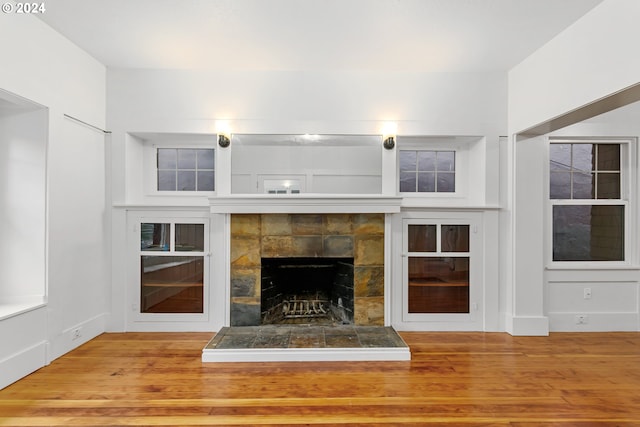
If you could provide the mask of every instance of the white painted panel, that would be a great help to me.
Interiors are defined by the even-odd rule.
[[[41,108],[35,111],[23,110],[0,112],[0,182],[0,269],[0,304],[3,299],[27,296],[45,296],[45,196],[46,148],[48,123],[47,119],[48,113],[46,109]]]
[[[584,281],[580,282],[551,282],[548,286],[548,312],[556,312],[637,312],[638,308],[638,284],[634,282],[597,282]],[[584,299],[584,288],[590,288],[592,298]]]
[[[637,23],[640,18],[640,3],[636,0],[605,0],[568,28],[518,65],[509,72],[509,133],[517,133],[640,82],[640,56],[633,54],[637,49]]]
[[[339,175],[314,175],[312,179],[313,185],[313,193],[332,194],[380,194],[382,186],[382,180],[380,176]]]

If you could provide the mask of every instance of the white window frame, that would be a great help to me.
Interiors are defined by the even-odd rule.
[[[635,238],[636,223],[634,219],[636,214],[636,198],[631,191],[631,183],[636,181],[636,160],[637,144],[635,138],[565,137],[548,137],[545,154],[545,178],[544,195],[546,202],[545,222],[546,236],[546,258],[547,269],[624,269],[636,264],[637,253],[636,246],[639,239]],[[553,261],[553,206],[574,206],[615,205],[624,206],[624,261]],[[620,199],[550,199],[550,144],[564,144],[620,144]]]
[[[405,217],[402,222],[402,321],[409,323],[423,322],[428,323],[438,323],[444,325],[460,324],[459,328],[444,326],[444,329],[457,330],[482,330],[483,308],[483,273],[482,234],[478,218],[470,216],[463,216],[451,214],[445,217],[439,216],[417,218],[413,217]],[[408,261],[410,257],[468,257],[470,270],[469,281],[469,313],[409,313]],[[437,225],[437,251],[424,253],[408,251],[408,225]],[[469,252],[441,252],[440,227],[448,225],[469,225]]]
[[[457,203],[468,197],[469,189],[469,181],[471,174],[471,161],[484,163],[480,169],[484,168],[485,158],[471,160],[472,152],[477,143],[482,143],[483,137],[467,136],[436,137],[432,136],[405,136],[397,136],[396,177],[395,189],[397,194],[401,196],[411,204],[415,202],[420,205],[420,200],[448,200]],[[400,151],[453,151],[455,155],[455,192],[400,192]]]
[[[210,316],[210,279],[211,275],[210,268],[210,234],[208,218],[170,217],[143,217],[137,219],[133,228],[131,246],[131,257],[134,258],[130,272],[130,298],[132,311],[131,316],[131,322],[199,322],[208,321]],[[142,313],[140,305],[141,295],[141,256],[164,256],[203,257],[203,313]],[[157,223],[170,224],[170,251],[145,251],[140,248],[140,239],[141,227],[142,223]],[[204,251],[175,251],[175,224],[203,224]]]
[[[182,141],[178,138],[174,141],[149,141],[145,143],[143,148],[144,190],[145,195],[150,196],[191,197],[195,196],[214,197],[219,184],[218,179],[218,151],[214,140],[198,142],[199,141]],[[167,191],[165,190],[159,192],[157,182],[158,177],[157,158],[157,153],[158,149],[214,149],[214,191]]]

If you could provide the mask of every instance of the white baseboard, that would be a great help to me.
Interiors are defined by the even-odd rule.
[[[108,313],[103,313],[85,321],[63,330],[61,334],[53,339],[51,343],[48,363],[89,341],[105,332],[108,319]]]
[[[507,316],[506,321],[506,331],[514,336],[549,336],[549,319],[545,316]]]
[[[553,332],[635,332],[640,330],[640,315],[636,312],[623,313],[607,312],[600,312],[596,313],[584,312],[579,313],[549,313],[550,329]],[[576,324],[576,318],[579,315],[586,315],[586,323]]]
[[[32,346],[24,349],[0,361],[0,390],[46,365],[47,341],[42,341]]]

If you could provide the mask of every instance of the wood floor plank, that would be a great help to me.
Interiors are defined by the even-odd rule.
[[[33,426],[145,425],[150,426],[234,425],[336,425],[341,424],[378,426],[403,425],[519,426],[640,426],[640,333],[610,333],[552,334],[548,337],[515,337],[499,333],[409,333],[401,334],[412,350],[412,360],[407,362],[385,362],[201,363],[201,351],[212,335],[203,333],[146,333],[104,334],[0,392],[0,425]]]

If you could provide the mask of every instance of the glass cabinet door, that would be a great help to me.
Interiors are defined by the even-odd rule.
[[[408,313],[436,314],[443,313],[470,313],[470,262],[469,239],[469,224],[435,224],[409,224],[406,230],[407,265],[406,270],[407,283]]]
[[[170,222],[164,223],[149,223],[141,223],[140,230],[140,313],[204,313],[205,253],[205,224],[179,223]]]

